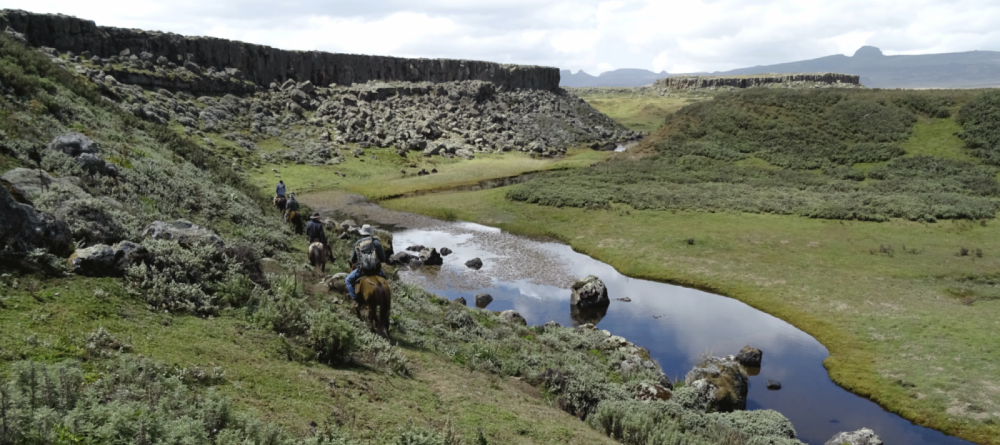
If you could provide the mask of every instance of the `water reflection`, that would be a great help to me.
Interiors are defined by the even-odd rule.
[[[455,252],[444,258],[444,266],[400,272],[402,278],[450,299],[464,297],[468,300],[478,293],[489,293],[494,299],[488,310],[516,309],[532,326],[552,320],[566,326],[593,323],[648,349],[670,378],[682,378],[704,353],[735,354],[746,344],[759,348],[764,352],[761,367],[751,374],[748,409],[776,409],[793,422],[801,440],[811,444],[822,444],[835,433],[869,427],[878,433],[886,444],[966,444],[970,443],[911,423],[882,409],[871,401],[854,395],[833,384],[822,364],[829,352],[815,339],[785,322],[733,299],[696,290],[626,277],[608,265],[573,251],[565,244],[534,241],[502,233],[497,229],[469,223],[442,223],[432,230],[402,230],[394,234],[394,243],[402,247],[415,244],[449,248]],[[571,309],[569,285],[573,280],[595,274],[605,282],[612,300],[610,307],[597,311],[581,311]],[[485,266],[479,271],[468,270],[463,263],[474,257],[482,258]],[[767,391],[767,379],[782,381],[781,391]],[[616,301],[628,296],[632,302]]]

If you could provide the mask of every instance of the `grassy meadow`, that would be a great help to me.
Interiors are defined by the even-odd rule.
[[[913,421],[983,444],[1000,444],[1000,388],[993,382],[1000,329],[1000,224],[995,219],[997,167],[986,148],[991,135],[983,109],[993,98],[978,90],[921,92],[749,92],[717,97],[675,113],[644,145],[650,149],[642,159],[616,159],[592,168],[551,173],[511,188],[387,200],[382,206],[415,213],[446,214],[524,234],[555,237],[629,275],[696,287],[731,296],[792,323],[817,338],[831,351],[825,364],[835,382]],[[965,203],[971,213],[952,212]],[[819,212],[829,201],[840,204]]]
[[[634,89],[636,92],[619,92],[630,88],[608,88],[606,93],[600,88],[585,88],[576,93],[575,89],[570,89],[594,108],[634,131],[652,132],[661,126],[665,118],[687,104],[710,98],[708,94],[701,95],[677,93],[666,96],[650,93],[641,88]]]

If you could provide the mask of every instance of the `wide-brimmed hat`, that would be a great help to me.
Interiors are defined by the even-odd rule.
[[[373,230],[371,226],[367,224],[364,224],[359,230],[359,234],[364,235],[371,235],[373,234]]]
[[[310,217],[310,219],[317,220],[320,218],[320,214],[318,212],[314,212]]]

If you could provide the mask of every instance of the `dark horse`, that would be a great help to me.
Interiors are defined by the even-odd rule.
[[[283,213],[285,209],[285,206],[287,202],[287,198],[283,196],[275,196],[274,201],[273,199],[273,204],[277,209]]]
[[[287,214],[287,221],[293,225],[295,235],[300,235],[304,233],[303,217],[299,211],[289,211]]]
[[[368,307],[368,322],[370,327],[374,333],[383,337],[389,340],[389,321],[391,306],[391,292],[388,284],[385,278],[377,275],[363,277],[359,285],[360,289],[357,295],[359,296],[359,306],[355,309],[358,317],[363,321],[360,311],[362,306]]]

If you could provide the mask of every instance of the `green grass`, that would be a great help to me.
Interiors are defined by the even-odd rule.
[[[692,98],[672,96],[671,97],[623,94],[602,94],[600,95],[580,95],[580,97],[593,107],[634,131],[650,132],[660,127],[666,117],[694,100]]]
[[[390,148],[365,150],[365,156],[358,158],[347,156],[345,162],[337,165],[319,166],[292,164],[269,164],[260,166],[262,172],[250,171],[248,177],[267,193],[273,193],[274,186],[279,179],[283,180],[291,192],[303,193],[334,189],[348,190],[375,199],[397,196],[416,191],[446,189],[477,184],[484,179],[514,176],[527,172],[584,167],[607,159],[609,153],[582,148],[570,149],[565,157],[550,159],[537,158],[533,159],[524,153],[478,154],[471,160],[456,158],[449,159],[437,156],[428,158],[415,152],[404,158],[398,155]],[[415,174],[422,169],[431,170],[436,169],[438,173],[421,176]],[[416,168],[407,167],[412,162],[416,164]],[[405,168],[408,174],[404,175],[399,171]],[[281,178],[277,177],[272,169],[277,170]],[[369,159],[373,154],[377,156],[377,160]],[[343,173],[346,177],[339,176],[335,172]]]
[[[980,443],[999,444],[1000,430],[995,413],[1000,407],[1000,387],[990,383],[996,371],[997,336],[1000,332],[1000,300],[983,300],[968,306],[947,291],[958,284],[957,276],[992,274],[1000,260],[1000,223],[981,225],[961,221],[924,224],[902,221],[883,223],[830,221],[787,216],[686,212],[598,210],[550,207],[507,201],[502,189],[390,200],[382,204],[390,209],[429,214],[447,209],[463,220],[479,222],[521,234],[551,236],[569,243],[575,250],[608,263],[626,275],[692,286],[731,296],[785,320],[814,336],[830,350],[831,355],[824,363],[835,382],[849,390],[872,399],[906,418]],[[982,248],[983,258],[956,256],[961,246]],[[880,245],[891,245],[897,250],[893,257],[877,254]],[[996,292],[990,284],[970,284],[982,293]],[[690,236],[700,241],[693,249],[683,241]],[[902,247],[920,250],[918,254],[902,253]]]
[[[957,135],[963,128],[952,118],[940,119],[921,117],[913,128],[913,133],[911,138],[901,145],[907,156],[930,156],[976,163],[980,162],[965,150],[965,144]]]
[[[598,431],[582,426],[576,418],[549,405],[537,389],[519,380],[465,370],[446,356],[415,346],[402,346],[414,370],[412,378],[388,377],[378,370],[362,366],[331,367],[311,361],[289,360],[287,341],[278,334],[255,327],[235,311],[228,311],[213,319],[153,311],[118,290],[118,283],[111,279],[70,278],[42,281],[33,293],[24,289],[31,278],[21,277],[19,289],[3,288],[3,309],[0,313],[0,375],[4,374],[11,361],[29,359],[49,362],[69,358],[86,358],[83,337],[101,326],[133,346],[132,352],[183,368],[224,369],[226,378],[214,388],[235,401],[236,410],[252,412],[264,420],[275,422],[297,436],[308,434],[310,421],[342,427],[357,439],[382,442],[410,422],[439,430],[448,420],[466,438],[475,437],[478,427],[494,443],[549,443],[556,442],[613,443]]]

